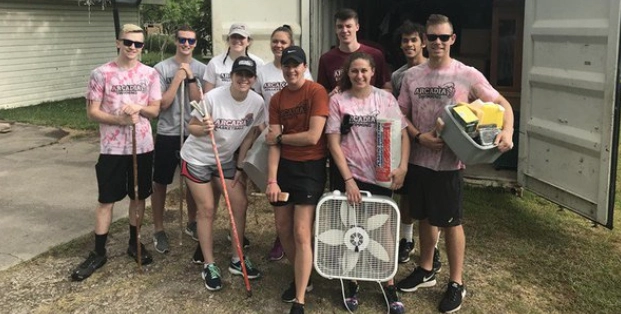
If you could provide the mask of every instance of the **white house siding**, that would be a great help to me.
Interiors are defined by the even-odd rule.
[[[25,1],[21,0],[12,2],[4,1],[0,2],[0,109],[33,105],[47,101],[53,101],[83,96],[90,71],[96,67],[116,57],[114,20],[111,6],[102,11],[100,6],[91,7],[90,18],[87,6],[79,6],[76,0]],[[139,15],[137,7],[119,6],[120,24],[130,23],[139,24]]]

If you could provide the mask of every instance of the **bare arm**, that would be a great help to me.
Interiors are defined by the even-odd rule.
[[[246,136],[242,142],[239,148],[238,159],[237,157],[238,162],[237,167],[241,168],[244,166],[240,164],[240,160],[242,163],[245,159],[248,151],[255,141],[260,133],[259,128],[259,126],[253,126],[251,130]]]
[[[407,130],[403,129],[401,133],[401,156],[400,163],[397,169],[394,169],[391,174],[392,182],[391,189],[395,190],[401,188],[403,184],[407,172],[410,150],[410,141]]]
[[[512,107],[508,101],[500,94],[493,102],[500,105],[505,109],[504,113],[503,122],[503,128],[496,138],[495,143],[500,151],[505,152],[513,148],[513,142],[512,142],[514,126],[514,119]]]
[[[162,94],[161,107],[162,110],[167,110],[171,106],[174,101],[179,89],[180,85],[183,84],[186,77],[186,73],[180,68],[175,74],[171,83],[170,84],[168,89]]]
[[[310,124],[308,130],[304,132],[300,132],[292,134],[282,134],[281,139],[281,144],[296,146],[305,146],[316,145],[321,137],[322,136],[327,117],[323,116],[312,116],[310,119]],[[266,138],[266,143],[272,145],[276,143],[276,138],[281,132],[280,130],[274,129],[273,130],[270,125],[270,130]]]
[[[280,159],[280,151],[281,147],[278,145],[273,145],[273,144],[269,146],[267,166],[267,185],[266,192],[269,202],[276,202],[278,198],[278,194],[282,191],[281,190],[277,182],[277,177],[278,167]],[[270,130],[266,136],[271,133],[278,134],[281,132],[281,125],[269,125]]]
[[[206,81],[204,84],[203,88],[204,92],[205,93],[206,93],[215,88],[215,84],[211,83]]]
[[[361,196],[360,191],[357,185],[347,164],[346,158],[342,150],[340,145],[341,141],[341,134],[335,133],[327,134],[328,143],[328,147],[330,151],[332,158],[333,163],[336,165],[343,178],[347,196],[348,202],[353,203],[361,203]]]
[[[127,114],[123,112],[119,115],[115,115],[105,112],[101,110],[101,101],[92,101],[87,99],[87,116],[91,121],[104,124],[115,125],[130,125],[138,122],[138,117],[136,114],[133,119],[131,114]]]

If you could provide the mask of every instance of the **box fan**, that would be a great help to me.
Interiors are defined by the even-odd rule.
[[[342,279],[367,281],[384,282],[394,277],[397,271],[399,225],[400,221],[399,209],[393,199],[383,196],[373,196],[368,192],[362,191],[362,202],[358,204],[349,204],[345,195],[338,191],[324,194],[317,205],[315,223],[314,260],[314,267],[321,276],[330,279],[341,279],[342,286]]]

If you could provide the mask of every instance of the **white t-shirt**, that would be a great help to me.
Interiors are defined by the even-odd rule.
[[[226,86],[231,85],[231,80],[230,75],[234,61],[226,52],[218,55],[211,59],[207,65],[207,68],[204,76],[203,77],[203,81],[205,81],[215,85],[215,87]],[[264,65],[264,61],[257,56],[250,53],[248,53],[248,57],[255,61],[257,65],[257,72]]]
[[[265,101],[265,107],[266,113],[269,109],[269,104],[272,96],[282,89],[287,85],[283,75],[282,70],[275,66],[274,62],[267,63],[259,69],[256,82],[254,88],[256,91],[262,95]],[[307,68],[304,74],[305,78],[312,81],[313,80],[312,75]],[[266,124],[268,118],[266,114]]]
[[[230,162],[234,158],[234,153],[240,146],[243,140],[250,131],[252,127],[261,125],[265,119],[265,112],[263,106],[263,99],[255,92],[251,90],[243,101],[239,102],[234,99],[231,95],[229,86],[221,86],[206,93],[204,97],[207,110],[210,114],[215,124],[215,129],[214,134],[221,163]],[[216,164],[214,151],[212,145],[211,140],[209,135],[201,136],[190,135],[181,150],[181,157],[188,163],[199,166],[212,165]],[[192,116],[202,120],[202,118],[196,110],[192,110]]]

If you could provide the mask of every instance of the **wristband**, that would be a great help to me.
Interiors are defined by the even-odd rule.
[[[423,132],[419,132],[416,136],[415,134],[414,141],[416,143],[420,143],[420,137],[422,133]]]
[[[267,183],[267,185],[273,184],[277,184],[277,181],[275,180],[268,180]]]
[[[236,166],[236,170],[242,172],[245,170],[241,167],[237,166]]]
[[[188,83],[192,83],[197,82],[197,78],[195,77],[191,78],[188,78],[187,81]]]
[[[347,182],[353,179],[353,177],[349,177],[349,178],[344,180],[344,182]]]

